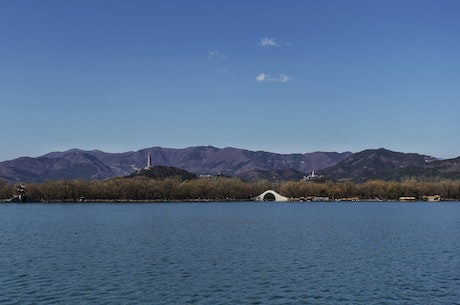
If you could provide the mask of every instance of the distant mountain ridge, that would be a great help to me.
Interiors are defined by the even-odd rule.
[[[319,171],[319,174],[323,175],[328,178],[336,180],[349,180],[359,182],[378,179],[399,181],[412,178],[423,179],[460,179],[460,157],[446,160],[439,160],[430,156],[423,155],[412,153],[405,153],[395,152],[381,148],[382,149],[375,149],[365,150],[351,155],[332,166]]]
[[[49,180],[72,179],[99,180],[128,175],[146,167],[148,154],[152,157],[152,166],[174,167],[185,170],[196,175],[221,175],[237,177],[247,181],[252,181],[265,179],[271,181],[298,180],[313,171],[329,180],[349,180],[359,182],[376,179],[397,181],[409,178],[426,179],[460,179],[460,157],[446,160],[439,160],[429,156],[412,153],[401,153],[383,149],[369,149],[357,153],[317,152],[301,154],[282,154],[233,148],[218,148],[210,146],[199,146],[179,149],[156,147],[143,149],[135,152],[108,153],[97,150],[89,151],[74,149],[63,152],[52,152],[36,158],[23,157],[8,161],[0,162],[0,180],[28,182],[43,182]]]
[[[86,151],[77,149],[73,149],[63,152],[52,152],[36,158],[23,157],[8,161],[0,162],[0,179],[11,181],[36,182],[43,182],[47,180],[74,179],[100,180],[120,176],[126,176],[147,165],[147,156],[152,155],[152,165],[171,166],[186,170],[195,174],[208,174],[213,175],[220,174],[248,179],[288,180],[299,179],[313,170],[319,170],[334,165],[352,153],[348,152],[343,153],[331,152],[317,152],[302,154],[281,154],[259,151],[252,151],[230,147],[224,148],[218,148],[210,146],[199,146],[179,149],[155,147],[143,149],[135,152],[113,153],[108,153],[97,150]]]

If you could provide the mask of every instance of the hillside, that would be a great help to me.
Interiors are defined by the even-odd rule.
[[[145,167],[148,154],[152,155],[152,166],[170,166],[182,169],[198,175],[203,174],[215,175],[220,174],[251,179],[284,180],[299,179],[313,170],[319,170],[334,165],[352,153],[317,152],[302,154],[281,154],[232,148],[217,148],[210,146],[202,146],[181,149],[155,147],[143,149],[136,152],[114,153],[108,153],[96,150],[88,151],[74,149],[63,152],[53,152],[36,158],[24,157],[8,161],[0,162],[0,179],[10,181],[37,182],[43,182],[47,180],[72,179],[100,180],[120,176],[125,176]],[[277,171],[274,175],[273,171]]]
[[[43,182],[48,180],[71,179],[99,180],[130,175],[145,167],[148,155],[152,155],[152,166],[172,167],[187,171],[195,175],[222,175],[241,178],[246,181],[265,180],[273,181],[298,180],[313,170],[326,179],[339,181],[348,180],[359,182],[376,179],[401,181],[408,178],[427,179],[460,179],[460,158],[440,160],[425,155],[395,152],[384,149],[371,149],[356,153],[317,152],[302,154],[281,154],[232,148],[217,148],[210,146],[201,146],[181,149],[154,147],[140,150],[136,152],[108,153],[96,150],[88,151],[75,149],[63,152],[53,152],[37,158],[23,157],[13,160],[0,162],[0,179],[13,182],[17,181],[28,182]]]
[[[460,179],[460,158],[445,160],[438,160],[429,156],[412,153],[405,153],[395,152],[384,149],[377,149],[375,150],[366,150],[349,156],[335,165],[319,171],[319,174],[333,180],[350,180],[360,182],[374,179],[399,181],[410,178],[425,179],[434,179],[438,178],[445,179]]]
[[[189,180],[196,179],[197,175],[181,169],[173,167],[167,166],[155,166],[143,169],[135,172],[125,177],[126,178],[131,178],[142,177],[154,179],[177,178],[181,180]]]
[[[48,156],[47,155],[37,158],[23,157],[9,161],[0,162],[0,179],[11,181],[36,182],[41,182],[49,180],[72,179],[78,179],[99,180],[109,178],[116,175],[116,171],[113,171],[111,167],[103,162],[90,152],[78,150],[70,150],[66,152]]]

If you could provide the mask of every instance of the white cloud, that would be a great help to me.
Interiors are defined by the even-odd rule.
[[[212,50],[214,51],[208,51],[208,58],[211,59],[225,59],[227,58],[226,54],[223,53],[217,50]]]
[[[265,80],[267,76],[265,73],[260,73],[256,78],[257,81],[261,82],[265,81]]]
[[[285,74],[281,74],[277,77],[272,76],[269,74],[264,73],[260,73],[260,74],[256,76],[256,80],[260,82],[266,82],[264,81],[271,82],[282,82],[284,83],[289,81],[293,79],[292,78]]]
[[[272,38],[264,37],[260,39],[259,44],[260,45],[264,47],[279,47],[280,45],[276,42],[275,38]]]
[[[291,43],[287,42],[279,42],[274,38],[264,37],[260,39],[258,44],[263,47],[267,48],[274,47],[291,47]]]

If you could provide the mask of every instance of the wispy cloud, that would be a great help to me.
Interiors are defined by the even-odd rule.
[[[275,80],[275,81],[286,82],[292,79],[288,76],[284,74],[280,74],[278,78],[276,79]]]
[[[258,44],[264,48],[279,47],[286,46],[284,47],[289,47],[292,45],[288,42],[279,42],[274,38],[264,37],[260,39]]]
[[[264,37],[260,39],[259,44],[260,45],[263,47],[268,47],[266,48],[273,47],[278,47],[281,45],[277,42],[276,42],[275,38]]]
[[[226,59],[227,57],[227,55],[217,50],[211,50],[213,51],[208,51],[208,58],[211,59]]]
[[[215,68],[212,70],[220,74],[224,74],[229,73],[229,70],[221,68]]]
[[[293,79],[292,78],[285,74],[281,74],[278,76],[273,76],[269,74],[263,73],[261,73],[255,77],[258,82],[282,82],[284,83],[289,81]]]

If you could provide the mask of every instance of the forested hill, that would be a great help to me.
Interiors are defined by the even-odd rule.
[[[167,166],[152,166],[154,167],[149,167],[135,172],[125,177],[126,178],[131,178],[142,177],[154,179],[176,178],[180,180],[189,180],[196,179],[197,175],[184,170],[173,167]]]

